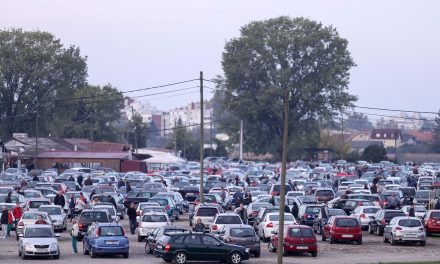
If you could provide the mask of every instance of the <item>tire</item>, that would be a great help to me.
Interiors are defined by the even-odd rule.
[[[313,251],[315,252],[311,252],[312,257],[317,257],[317,251]]]
[[[360,239],[356,241],[358,245],[362,245],[362,239]]]
[[[327,240],[323,232],[322,237],[322,241],[326,241]]]
[[[90,254],[91,258],[96,258],[97,257],[96,254],[96,252],[95,254],[92,248],[90,251]]]
[[[258,251],[254,253],[255,258],[259,258],[261,254],[261,253],[262,252]]]
[[[336,243],[335,242],[334,238],[330,235],[329,239],[329,243],[332,244]]]
[[[397,241],[391,236],[391,244],[392,246],[396,246],[397,245]]]
[[[129,258],[129,253],[125,253],[124,255],[123,253],[123,258]]]
[[[60,254],[58,254],[54,256],[53,259],[59,259],[60,258]]]
[[[87,250],[86,249],[84,242],[83,243],[83,254],[85,255],[89,255],[89,251]]]
[[[173,260],[175,264],[185,264],[187,261],[187,257],[186,253],[182,252],[178,252],[174,255],[174,259]]]
[[[368,232],[369,234],[373,234],[374,232],[371,227],[371,225],[369,225],[368,228]]]
[[[229,262],[232,264],[240,264],[242,260],[242,257],[240,253],[238,252],[235,252],[231,253],[231,254],[229,258]]]
[[[270,238],[266,238],[263,233],[263,242],[267,243],[268,241],[269,243]]]
[[[268,251],[271,252],[276,252],[277,251],[275,247],[274,248],[273,244],[271,240],[268,244]]]
[[[426,245],[426,240],[424,241],[420,241],[420,246],[425,247]]]
[[[383,236],[383,242],[385,243],[389,243],[389,239],[387,238],[385,234]]]
[[[381,232],[379,225],[376,230],[376,235],[378,236],[382,236],[383,234],[383,232]]]
[[[21,251],[19,249],[18,251],[18,256],[21,257],[22,255]]]

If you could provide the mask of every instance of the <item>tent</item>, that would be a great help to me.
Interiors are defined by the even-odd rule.
[[[154,156],[144,160],[146,163],[167,164],[172,164],[181,163],[185,163],[185,160],[178,157],[174,156],[170,154],[166,154],[168,155],[162,155]]]

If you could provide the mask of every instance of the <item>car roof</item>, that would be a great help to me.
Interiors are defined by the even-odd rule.
[[[417,217],[403,216],[396,216],[398,217],[394,217],[393,219],[401,220],[402,219],[420,220],[419,221],[421,220]]]
[[[97,225],[101,227],[104,226],[116,226],[123,227],[117,223],[113,222],[107,223],[102,223],[96,222],[95,225]]]
[[[253,229],[253,227],[249,225],[243,224],[230,224],[232,225],[227,225],[224,227],[231,229],[236,228],[240,228]]]
[[[53,207],[60,208],[61,210],[62,207],[58,205],[40,205],[39,208],[44,208],[42,207],[47,208]]]
[[[52,229],[52,225],[42,224],[28,224],[24,227],[27,228],[48,228]]]

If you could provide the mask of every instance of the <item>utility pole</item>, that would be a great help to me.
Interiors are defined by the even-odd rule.
[[[177,145],[177,128],[176,130],[177,126],[177,121],[175,118],[174,123],[174,141],[175,151],[175,155],[176,157],[178,152]]]
[[[203,180],[204,176],[204,161],[203,163],[204,155],[204,120],[203,115],[204,117],[203,103],[204,105],[203,98],[203,71],[200,71],[200,182],[200,202],[204,204],[204,184]]]
[[[136,154],[138,154],[138,148],[137,137],[136,130],[134,122],[134,115],[135,117],[134,109],[135,108],[131,107],[132,113],[132,121],[133,125],[132,125],[134,140],[135,140],[135,144]]]
[[[341,149],[341,158],[343,161],[344,157],[344,142],[345,144],[344,135],[344,122],[343,113],[341,113],[341,140],[342,144]]]
[[[183,156],[185,160],[186,158],[186,136],[187,132],[186,125],[186,121],[184,124],[185,129],[184,132],[184,143],[183,141],[184,145],[183,150]]]
[[[210,147],[211,149],[210,154],[212,155],[210,155],[212,158],[213,154],[213,131],[212,122],[212,118],[210,115]]]
[[[288,140],[288,126],[289,120],[288,122],[289,108],[289,89],[285,88],[284,101],[284,119],[283,140],[282,163],[281,179],[280,202],[279,224],[278,233],[279,238],[278,243],[277,263],[282,264],[283,262],[284,240],[283,241],[284,233],[284,213],[285,203],[286,181],[287,154]]]
[[[35,127],[35,154],[34,169],[37,169],[38,165],[38,114],[39,116],[38,109],[38,103],[37,101],[36,110]]]
[[[240,120],[240,141],[239,156],[241,162],[243,159],[243,120]]]

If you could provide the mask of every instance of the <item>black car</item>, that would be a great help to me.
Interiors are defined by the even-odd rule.
[[[167,235],[173,233],[183,233],[187,231],[186,229],[174,226],[165,226],[163,227],[159,227],[153,230],[147,238],[146,240],[145,249],[146,252],[151,254],[153,253],[156,246],[157,240],[161,238],[163,235]]]
[[[322,206],[322,207],[318,215],[319,216],[314,219],[313,226],[313,231],[318,234],[322,234],[322,229],[327,222],[330,217],[333,216],[342,215],[346,215],[345,211],[341,209],[329,208],[326,206]]]
[[[352,212],[359,206],[374,206],[374,203],[368,200],[358,199],[340,199],[340,200],[334,203],[333,208],[337,209],[341,209],[345,211],[347,215],[351,215]]]
[[[379,236],[382,236],[384,231],[385,226],[388,225],[392,218],[399,216],[406,216],[406,215],[403,211],[399,210],[389,209],[382,209],[377,212],[375,218],[369,222],[368,231],[371,234],[375,233]]]
[[[103,210],[86,209],[82,211],[78,221],[79,232],[78,236],[78,240],[82,240],[89,227],[93,222],[104,223],[111,223],[112,219],[110,215],[109,215],[107,211]]]
[[[173,261],[178,264],[183,264],[189,261],[211,261],[228,262],[234,264],[239,264],[243,260],[248,260],[250,256],[249,251],[244,247],[235,245],[227,244],[214,237],[213,236],[201,233],[185,233],[183,234],[171,234],[162,236],[158,241],[154,252],[156,256],[161,257],[164,261],[169,262]]]
[[[139,191],[135,192],[131,192],[125,197],[124,204],[125,207],[128,208],[132,201],[135,205],[135,206],[141,202],[148,202],[156,193],[157,192],[145,191]]]

